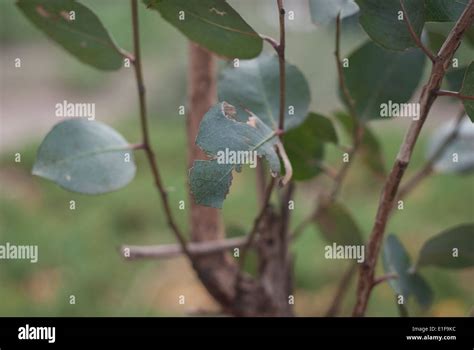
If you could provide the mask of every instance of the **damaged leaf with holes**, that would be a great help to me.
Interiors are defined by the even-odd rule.
[[[210,207],[221,208],[224,200],[229,191],[232,180],[232,170],[240,171],[243,165],[253,166],[251,160],[253,156],[265,158],[274,177],[280,174],[280,161],[275,147],[279,141],[276,133],[260,120],[261,119],[250,111],[246,122],[237,121],[235,107],[225,102],[214,105],[205,115],[200,125],[196,143],[211,159],[195,161],[193,167],[190,171],[190,186],[196,203]],[[221,158],[226,154],[231,154],[235,156],[235,162]]]
[[[220,101],[226,101],[236,107],[238,120],[245,121],[248,114],[246,110],[250,110],[272,129],[276,130],[279,122],[280,95],[279,86],[279,61],[276,55],[263,54],[257,58],[250,60],[241,60],[238,67],[228,66],[221,72],[218,83],[218,95]],[[292,129],[303,123],[308,114],[309,105],[311,100],[309,85],[302,72],[295,66],[286,62],[286,88],[285,131]]]

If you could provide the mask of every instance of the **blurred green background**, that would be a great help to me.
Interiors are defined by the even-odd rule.
[[[105,73],[83,65],[48,39],[21,15],[10,0],[0,0],[1,77],[0,172],[0,243],[39,245],[39,261],[35,265],[27,261],[0,260],[0,316],[146,316],[185,315],[197,310],[217,310],[216,306],[196,278],[185,260],[125,262],[117,250],[123,244],[154,244],[175,242],[165,222],[146,162],[142,154],[137,154],[138,174],[130,185],[115,193],[93,197],[66,192],[55,185],[30,174],[36,151],[44,135],[58,120],[54,115],[54,105],[64,100],[96,103],[97,119],[112,125],[131,142],[139,141],[136,89],[132,70],[126,68],[114,73]],[[186,104],[187,40],[155,13],[140,6],[143,53],[153,142],[177,220],[185,230],[188,212],[178,209],[178,201],[187,199],[185,117],[178,114],[178,106]],[[405,209],[395,213],[387,230],[396,234],[406,246],[414,260],[423,242],[446,228],[472,220],[474,199],[473,176],[435,175],[418,187],[405,201]],[[310,83],[312,95],[312,110],[329,115],[341,107],[337,97],[333,28],[317,28],[310,24],[305,1],[287,0],[287,10],[295,10],[295,21],[289,23],[287,59],[302,70]],[[292,248],[295,258],[296,310],[299,315],[323,315],[349,262],[324,260],[324,243],[315,226],[310,226]],[[472,270],[444,270],[428,268],[422,271],[435,293],[435,302],[431,309],[425,312],[410,302],[409,308],[412,315],[467,316],[473,307],[474,275]],[[371,229],[382,183],[356,161],[343,190],[342,197],[367,237]],[[247,169],[236,176],[222,212],[231,236],[249,230],[257,209],[254,174]],[[130,2],[123,0],[81,1],[97,13],[120,46],[131,51]],[[247,1],[229,1],[258,32],[277,36],[274,0]],[[425,158],[427,138],[439,124],[456,116],[459,105],[449,102],[436,104],[417,147],[408,176],[422,165]],[[408,120],[393,120],[372,125],[382,144],[387,168],[391,165],[408,124]],[[314,181],[300,184],[296,193],[293,227],[313,209],[318,188],[327,186],[328,180],[321,177]],[[388,284],[375,288],[369,307],[369,316],[398,316],[394,295]],[[366,39],[353,19],[344,24],[343,50],[346,55]],[[353,281],[343,306],[342,315],[350,314],[355,295]],[[328,162],[338,167],[341,150],[329,149]],[[22,69],[14,69],[13,62],[16,57],[22,58]],[[472,59],[472,51],[460,56],[461,62]],[[186,295],[186,305],[178,305],[178,295]],[[69,200],[76,200],[76,210],[69,210]],[[21,163],[14,163],[15,153],[21,153]],[[75,296],[76,305],[69,304],[71,294]]]

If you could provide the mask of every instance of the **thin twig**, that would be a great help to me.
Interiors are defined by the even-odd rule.
[[[291,240],[293,241],[299,238],[309,224],[310,225],[314,220],[314,215],[309,215],[309,216],[299,223],[298,225],[294,230],[291,236]]]
[[[474,0],[470,0],[462,14],[454,26],[440,50],[434,62],[429,80],[424,87],[419,101],[421,108],[420,119],[412,122],[401,145],[400,149],[391,171],[384,185],[371,234],[368,241],[366,258],[360,269],[357,291],[357,300],[353,312],[353,316],[363,316],[366,311],[369,299],[373,286],[375,269],[388,220],[396,199],[399,186],[407,167],[410,162],[413,151],[422,128],[437,97],[435,91],[439,90],[448,67],[456,51],[459,47],[464,34],[471,25],[474,19]]]
[[[465,113],[463,109],[462,111],[458,116],[455,124],[452,130],[449,134],[439,146],[423,167],[404,184],[400,189],[398,198],[401,199],[405,197],[409,193],[423,180],[427,177],[432,174],[434,165],[438,160],[445,152],[449,146],[457,137],[459,133],[460,127]]]
[[[474,100],[474,96],[470,96],[464,95],[459,92],[456,92],[444,90],[439,90],[435,92],[437,96],[448,96],[456,98],[462,100]]]
[[[259,230],[261,222],[265,215],[268,207],[273,189],[275,185],[275,178],[272,177],[269,184],[266,189],[263,204],[260,209],[259,215],[255,218],[254,223],[252,229],[248,235],[247,234],[246,243],[242,246],[242,251],[240,255],[240,264],[241,268],[244,266],[246,257],[248,250],[254,243],[255,237]]]
[[[334,54],[336,61],[338,76],[339,86],[343,94],[343,97],[347,105],[354,124],[353,127],[353,145],[348,152],[348,161],[343,164],[336,176],[334,185],[329,197],[331,201],[334,201],[338,194],[341,188],[345,178],[352,163],[353,159],[359,148],[363,138],[364,132],[364,128],[359,121],[356,106],[347,86],[344,75],[342,61],[340,52],[341,30],[341,15],[339,13],[336,19],[336,27],[335,50]]]
[[[394,273],[391,273],[375,278],[373,282],[373,288],[378,285],[389,280],[393,279],[397,279],[399,278],[398,274]]]
[[[357,270],[357,263],[351,263],[348,269],[347,269],[339,283],[337,290],[332,302],[325,315],[325,317],[335,317],[339,313],[340,307],[345,296],[348,290],[352,278]]]
[[[181,246],[182,250],[192,263],[192,256],[188,248],[184,237],[177,225],[173,217],[169,202],[167,193],[161,179],[160,173],[150,141],[146,106],[144,81],[142,71],[140,44],[138,11],[137,0],[131,0],[133,34],[134,54],[135,58],[133,62],[137,83],[139,100],[140,118],[143,141],[143,148],[146,154],[150,166],[154,181],[160,196],[165,213],[168,225],[174,234]]]
[[[336,179],[338,175],[338,171],[329,165],[321,161],[321,162],[318,163],[318,167],[321,169],[322,173],[329,177],[329,178],[334,180]]]
[[[434,62],[436,58],[434,54],[424,45],[418,35],[417,35],[409,18],[403,0],[400,0],[400,3],[403,14],[404,20],[407,24],[408,30],[412,38],[416,44],[427,56],[432,62]]]
[[[129,260],[142,259],[162,259],[178,257],[183,254],[182,246],[178,244],[171,244],[167,245],[141,246],[122,246],[120,250],[125,258]],[[201,242],[191,242],[187,244],[188,251],[195,257],[196,256],[208,255],[234,249],[235,248],[239,248],[247,244],[247,237],[239,237],[230,239]]]

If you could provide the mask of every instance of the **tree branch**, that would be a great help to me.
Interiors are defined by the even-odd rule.
[[[145,95],[145,89],[142,70],[140,47],[138,10],[137,0],[131,0],[132,21],[133,31],[134,56],[135,58],[133,62],[138,89],[140,117],[143,141],[143,148],[146,154],[156,187],[159,193],[166,217],[168,225],[174,234],[180,245],[182,250],[192,262],[192,256],[188,249],[183,235],[177,225],[173,217],[169,202],[167,193],[163,185],[159,170],[152,147],[150,142],[147,115]]]
[[[464,110],[458,115],[454,128],[442,143],[433,154],[423,167],[404,184],[400,189],[398,198],[401,199],[405,197],[409,193],[423,180],[427,177],[432,174],[434,165],[437,161],[444,153],[449,146],[458,136],[462,120],[464,116]]]
[[[348,162],[344,163],[338,172],[335,177],[335,182],[329,197],[331,202],[335,200],[342,186],[342,185],[352,163],[353,159],[359,148],[364,134],[364,128],[359,121],[356,107],[345,81],[341,56],[340,52],[341,30],[341,15],[339,13],[336,19],[336,27],[335,50],[334,54],[336,61],[338,76],[339,86],[343,94],[344,100],[348,108],[354,124],[353,129],[353,145],[348,152]]]
[[[419,101],[421,108],[420,119],[412,122],[402,144],[392,169],[384,185],[371,235],[367,247],[367,257],[360,269],[356,304],[353,311],[353,316],[364,316],[368,302],[373,286],[375,268],[388,219],[396,199],[399,186],[411,158],[412,153],[423,125],[427,118],[433,104],[437,97],[435,91],[439,90],[443,79],[454,54],[458,48],[465,32],[472,24],[474,17],[474,0],[470,0],[463,13],[453,28],[440,50],[434,62],[429,80],[424,87]]]
[[[456,98],[462,100],[474,100],[474,96],[470,96],[464,95],[459,92],[456,92],[444,90],[439,90],[435,92],[437,96],[448,96]]]
[[[178,257],[183,254],[182,246],[178,244],[171,244],[169,245],[143,246],[122,246],[120,250],[125,259],[132,260],[144,258],[145,259],[162,259]],[[239,237],[231,239],[200,242],[192,242],[187,244],[187,249],[194,257],[204,255],[208,255],[241,247],[247,244],[247,237]]]
[[[436,58],[434,54],[424,45],[416,33],[408,16],[403,0],[400,0],[400,4],[402,9],[404,20],[407,24],[408,30],[412,38],[416,44],[426,55],[432,62],[434,62]]]

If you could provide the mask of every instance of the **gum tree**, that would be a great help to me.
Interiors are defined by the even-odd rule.
[[[346,109],[327,117],[309,110],[311,95],[304,73],[285,59],[287,13],[283,0],[274,0],[280,37],[274,38],[257,32],[224,0],[144,0],[143,5],[155,12],[189,39],[188,112],[186,123],[188,150],[190,209],[190,233],[184,233],[175,218],[160,169],[167,166],[156,157],[151,145],[153,133],[149,126],[141,55],[138,0],[131,0],[131,24],[133,31],[133,52],[129,53],[119,47],[94,13],[79,2],[71,0],[18,0],[17,7],[33,24],[82,62],[101,70],[112,71],[128,65],[134,66],[137,85],[142,142],[131,144],[110,127],[95,121],[69,120],[56,124],[41,144],[33,170],[33,174],[52,180],[67,190],[90,194],[106,193],[127,185],[135,175],[133,152],[144,152],[170,229],[179,244],[159,246],[123,246],[122,253],[126,259],[161,258],[184,254],[202,283],[226,313],[239,316],[293,316],[293,292],[291,243],[311,224],[316,224],[327,243],[343,247],[365,247],[365,259],[360,265],[354,316],[364,316],[373,287],[387,281],[395,291],[401,313],[406,314],[406,299],[413,296],[421,306],[430,306],[433,292],[418,270],[427,265],[455,268],[470,267],[474,262],[474,225],[468,222],[448,229],[426,242],[413,266],[403,245],[395,235],[385,233],[392,212],[420,182],[435,171],[470,171],[474,166],[472,160],[457,168],[451,155],[467,154],[462,145],[464,114],[474,119],[474,67],[471,61],[459,63],[455,55],[460,45],[473,45],[474,1],[426,0],[308,0],[311,16],[315,26],[333,25],[335,29],[335,60],[340,97]],[[253,155],[258,158],[255,171],[259,210],[248,233],[241,238],[226,239],[220,212],[235,176]],[[372,231],[367,240],[339,194],[354,161],[364,162],[376,178],[385,179]],[[392,168],[386,173],[379,140],[369,126],[372,121],[382,118],[381,106],[403,105],[411,99],[421,82],[426,61],[431,64],[431,72],[422,89],[416,105],[418,111],[406,134]],[[454,126],[437,139],[426,163],[412,178],[403,180],[418,138],[436,99],[446,96],[461,100],[462,108]],[[332,187],[314,196],[314,207],[310,215],[290,230],[294,189],[302,182],[313,180],[321,175],[332,179]],[[357,15],[368,40],[346,58],[342,54],[340,44],[343,18]],[[343,276],[327,315],[336,315],[358,264],[354,263]],[[253,277],[244,270],[249,250],[255,250],[258,260],[258,273]],[[330,165],[325,160],[325,149],[331,144],[341,152],[341,165]],[[448,29],[433,40],[429,25],[434,22],[444,23]],[[375,270],[382,249],[385,275],[375,276]],[[217,57],[229,61],[216,78],[215,64]],[[335,129],[342,129],[349,137],[351,145],[344,145]],[[248,157],[221,160],[222,154]],[[261,52],[266,44],[272,53]],[[454,91],[444,89],[444,80]]]

